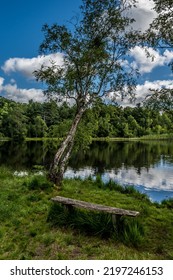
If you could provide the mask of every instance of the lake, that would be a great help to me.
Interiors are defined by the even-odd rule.
[[[118,142],[93,142],[89,149],[86,151],[81,151],[72,154],[65,176],[70,178],[77,177],[85,178],[91,175],[94,177],[99,173],[104,181],[111,179],[125,185],[133,185],[141,192],[145,193],[154,201],[160,201],[168,198],[173,197],[173,141],[145,141],[141,142],[137,141],[124,141]],[[19,171],[31,169],[36,165],[44,165],[47,169],[57,148],[58,144],[57,142],[47,141],[29,141],[19,144],[11,142],[6,142],[0,141],[0,165],[5,165]]]

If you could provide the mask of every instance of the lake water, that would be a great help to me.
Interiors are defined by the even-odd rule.
[[[82,151],[73,154],[69,163],[69,165],[65,174],[66,177],[78,177],[85,178],[91,175],[94,177],[99,173],[104,181],[111,179],[125,185],[133,185],[141,192],[147,193],[151,200],[156,201],[160,201],[168,198],[173,197],[173,141],[152,141],[136,142],[128,141],[126,142],[94,142],[86,152]],[[25,170],[30,169],[35,165],[44,165],[48,167],[55,152],[58,144],[55,142],[48,141],[40,142],[31,141],[29,142],[25,142],[19,145],[11,142],[0,142],[0,163],[8,166],[16,170]]]

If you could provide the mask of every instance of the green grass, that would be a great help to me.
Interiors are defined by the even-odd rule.
[[[141,140],[166,140],[173,139],[173,135],[172,133],[168,133],[166,134],[157,134],[145,135],[140,137]]]
[[[106,142],[115,141],[131,141],[148,140],[166,140],[173,139],[173,133],[167,133],[163,134],[155,134],[145,135],[138,137],[108,137],[110,136],[106,137],[98,137],[91,139],[94,141],[108,141]]]
[[[100,178],[95,181],[90,179],[83,181],[76,179],[63,181],[63,186],[61,190],[56,190],[47,180],[44,176],[30,174],[29,176],[23,177],[14,176],[13,172],[1,166],[0,174],[0,259],[91,259],[173,259],[173,218],[172,201],[156,204],[152,203],[145,197],[137,192],[131,186],[125,190],[112,182],[100,185]],[[52,203],[50,199],[56,195],[60,195],[91,202],[140,211],[140,216],[137,218],[125,218],[121,219],[118,229],[112,223],[111,216],[105,215],[90,211],[76,210],[72,213],[60,205]]]
[[[163,134],[155,134],[145,135],[138,137],[108,137],[110,136],[104,137],[96,137],[92,138],[92,141],[104,141],[108,142],[113,141],[131,141],[148,140],[166,140],[173,139],[173,133],[167,133]],[[33,138],[27,137],[26,136],[25,141],[52,141],[50,140],[57,141],[61,141],[64,139],[61,137],[42,137]],[[8,137],[4,137],[0,138],[1,141],[11,141],[12,139]]]
[[[31,137],[33,138],[26,137],[25,140],[26,141],[48,141],[53,140],[54,141],[58,141],[62,140],[62,137],[33,137],[35,138]]]

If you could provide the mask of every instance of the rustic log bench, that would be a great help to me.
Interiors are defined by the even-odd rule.
[[[120,219],[122,216],[126,216],[135,217],[139,215],[139,212],[135,211],[112,207],[108,206],[103,206],[105,205],[91,203],[74,199],[64,197],[60,196],[57,196],[51,199],[51,200],[56,203],[59,203],[66,206],[69,211],[73,211],[73,207],[76,208],[81,208],[89,210],[94,210],[99,212],[103,212],[107,213],[112,214],[112,221],[115,226],[115,223],[117,227],[118,227]]]

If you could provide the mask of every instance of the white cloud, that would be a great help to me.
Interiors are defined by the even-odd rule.
[[[139,85],[137,85],[136,90],[136,103],[139,103],[143,101],[148,94],[151,94],[150,89],[160,89],[164,87],[168,89],[173,89],[173,80],[156,80],[151,82],[147,81],[143,84]]]
[[[149,172],[145,167],[141,168],[141,172],[140,177],[135,168],[125,168],[122,166],[115,175],[115,173],[113,169],[112,172],[105,173],[108,180],[109,179],[115,180],[122,184],[141,186],[145,189],[149,190],[153,190],[162,191],[160,190],[169,191],[173,191],[173,184],[169,178],[173,177],[171,176],[173,169],[171,168],[163,168],[163,166],[161,166],[161,161],[160,164],[154,166],[149,168]]]
[[[173,51],[169,51],[168,49],[166,50],[165,50],[164,54],[163,54],[165,58],[165,62],[168,63],[170,63],[173,59]]]
[[[168,64],[168,63],[172,61],[173,57],[173,51],[165,50],[163,54],[162,55],[157,51],[151,48],[150,47],[145,49],[141,47],[137,46],[130,50],[130,56],[134,58],[134,61],[131,65],[135,68],[139,69],[140,73],[142,74],[146,73],[150,73],[153,69],[159,66],[163,66]],[[146,50],[150,55],[151,56],[147,56]]]
[[[33,71],[39,69],[41,65],[50,65],[50,61],[54,61],[59,65],[63,65],[63,55],[59,53],[43,56],[39,56],[31,58],[10,58],[6,61],[2,67],[2,70],[7,74],[11,73],[18,72],[24,75],[30,79],[34,79]],[[161,54],[155,50],[151,48],[147,49],[153,57],[147,57],[144,49],[137,46],[131,49],[130,55],[133,60],[131,66],[138,68],[141,74],[147,73],[151,73],[153,69],[159,66],[163,66],[169,63],[173,58],[173,51],[165,50],[163,54]],[[22,102],[26,102],[30,99],[37,101],[43,101],[44,97],[42,90],[33,88],[29,89],[22,89],[18,88],[14,79],[11,79],[9,84],[4,85],[4,78],[0,77],[0,92],[2,91],[6,93],[6,97],[14,100]],[[153,10],[154,4],[153,0],[138,0],[137,5],[136,3],[137,8],[132,8],[129,15],[137,20],[133,25],[134,28],[143,31],[147,29],[152,21],[155,16],[156,18],[156,12]],[[160,88],[163,86],[171,86],[173,80],[167,81],[158,81],[150,82],[146,81],[143,85],[138,85],[136,89],[137,102],[140,102],[148,93],[150,88]],[[130,105],[127,97],[123,102],[123,105]],[[125,67],[129,65],[129,61],[123,61]]]
[[[157,15],[157,13],[153,10],[154,6],[154,4],[153,0],[138,0],[136,4],[136,8],[134,7],[133,6],[129,12],[130,13],[130,17],[135,19],[135,21],[132,25],[135,30],[139,30],[143,32],[147,29],[149,28],[149,26],[153,20]]]
[[[5,73],[18,72],[22,73],[24,75],[28,78],[33,79],[34,77],[33,72],[36,70],[40,69],[41,65],[50,65],[51,63],[51,61],[55,61],[57,64],[58,65],[62,65],[63,63],[63,55],[59,53],[55,53],[57,54],[52,54],[45,56],[39,56],[31,58],[10,58],[6,61],[2,67],[2,69]]]
[[[30,79],[34,79],[35,78],[33,74],[34,71],[39,69],[42,65],[51,65],[52,60],[53,61],[57,63],[57,65],[62,65],[63,63],[63,55],[59,53],[55,53],[57,54],[52,54],[45,56],[40,56],[32,58],[11,58],[7,60],[1,68],[7,74],[11,73],[12,72],[17,72],[21,73],[25,76]],[[1,92],[5,93],[5,97],[14,100],[18,102],[27,102],[31,99],[35,100],[33,101],[43,102],[45,99],[42,89],[38,89],[32,88],[28,89],[24,88],[18,88],[16,81],[12,78],[9,83],[4,85],[4,78],[0,77],[0,92]]]
[[[2,86],[4,82],[4,78],[0,77],[0,89],[1,91]]]
[[[13,84],[0,85],[0,92],[5,92],[5,97],[9,99],[11,99],[15,101],[23,103],[27,103],[28,101],[32,99],[35,101],[39,102],[43,102],[45,99],[43,92],[41,89],[37,89],[33,88],[29,89],[22,89],[18,88],[16,84],[15,85],[13,80]],[[0,79],[0,84],[1,82],[1,77]]]
[[[162,88],[173,89],[173,80],[156,80],[154,81],[147,81],[143,84],[139,84],[137,85],[135,91],[134,89],[135,98],[135,102],[131,103],[128,94],[122,101],[121,94],[119,93],[111,92],[107,97],[106,102],[110,102],[108,101],[113,100],[116,102],[120,105],[124,107],[129,106],[133,107],[137,105],[135,104],[141,103],[144,101],[147,95],[151,95],[152,93],[153,92],[149,90],[159,90]]]

